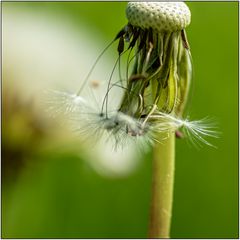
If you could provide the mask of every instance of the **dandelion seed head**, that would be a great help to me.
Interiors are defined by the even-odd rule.
[[[185,3],[181,2],[130,2],[127,6],[126,13],[129,22],[117,35],[113,41],[105,48],[94,63],[82,85],[76,94],[54,91],[50,103],[56,106],[50,109],[56,114],[69,115],[69,123],[75,133],[80,135],[89,143],[94,144],[103,140],[114,149],[124,148],[133,143],[143,148],[163,141],[180,128],[190,140],[195,143],[198,139],[203,144],[211,145],[206,138],[215,137],[215,133],[208,122],[204,120],[192,121],[182,118],[188,96],[192,73],[191,69],[190,50],[185,31],[186,26],[190,23],[191,15],[189,10]],[[103,82],[91,80],[90,76],[100,58],[112,43],[119,39],[117,50],[118,56],[109,75],[109,79]],[[121,57],[128,51],[127,66],[123,75]],[[116,81],[116,71],[118,67],[119,77]],[[132,54],[133,47],[136,53]],[[133,73],[129,73],[131,67]],[[85,89],[89,90],[87,95]]]
[[[129,21],[133,26],[137,26],[146,29],[151,28],[159,32],[163,31],[167,31],[171,32],[183,29],[189,25],[191,20],[191,15],[190,11],[187,6],[184,2],[129,2],[126,10],[126,14]]]

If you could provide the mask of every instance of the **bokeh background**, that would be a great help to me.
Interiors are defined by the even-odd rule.
[[[83,77],[99,53],[113,38],[120,28],[126,24],[125,12],[126,2],[3,2],[3,57],[2,180],[2,238],[146,238],[148,229],[151,177],[151,151],[132,163],[130,159],[112,167],[111,162],[92,164],[95,159],[88,159],[77,139],[71,137],[71,133],[46,118],[41,108],[41,91],[45,88],[76,88],[75,78]],[[210,140],[217,148],[205,146],[199,150],[182,140],[177,140],[175,186],[171,237],[176,238],[238,238],[238,2],[187,2],[192,14],[192,23],[187,29],[188,39],[190,43],[194,66],[193,92],[188,114],[195,120],[207,116],[214,117],[221,133],[220,138]],[[117,53],[114,47],[103,61],[105,65],[112,66]],[[101,67],[99,76],[109,75],[111,71]]]

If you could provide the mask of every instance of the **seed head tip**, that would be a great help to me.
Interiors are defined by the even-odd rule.
[[[162,32],[163,31],[172,32],[184,29],[190,24],[191,18],[191,13],[187,5],[183,2],[129,2],[126,11],[126,15],[128,19],[130,24],[146,29],[151,28],[156,31]]]

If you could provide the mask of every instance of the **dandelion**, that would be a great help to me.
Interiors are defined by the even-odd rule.
[[[185,29],[190,24],[191,14],[186,4],[182,2],[129,2],[126,11],[128,22],[118,33],[111,43],[104,49],[97,59],[79,90],[72,94],[56,91],[52,91],[53,95],[48,102],[50,106],[49,110],[54,112],[54,115],[67,115],[74,131],[91,140],[113,142],[113,149],[123,148],[133,143],[140,144],[143,148],[147,145],[154,145],[153,174],[153,190],[150,227],[150,238],[168,238],[170,229],[173,184],[174,162],[174,148],[175,132],[181,129],[186,136],[196,145],[206,144],[212,146],[205,137],[217,137],[213,127],[204,120],[191,121],[185,117],[185,110],[189,93],[192,74],[192,65],[190,49]],[[118,56],[106,82],[100,84],[95,81],[91,85],[89,79],[100,57],[118,40],[117,50]],[[113,98],[116,91],[123,93],[121,99]],[[90,99],[94,99],[95,104],[91,105]],[[118,68],[118,79],[114,80]]]
[[[77,120],[77,128],[74,129],[80,133],[90,132],[89,136],[97,135],[99,137],[102,133],[107,132],[110,139],[114,139],[114,148],[124,145],[129,141],[138,141],[142,138],[144,142],[147,142],[152,144],[156,141],[161,142],[166,137],[154,137],[158,133],[174,130],[170,124],[168,129],[159,128],[159,121],[151,116],[158,112],[164,113],[161,118],[166,117],[165,121],[169,119],[168,115],[173,114],[180,119],[182,119],[190,86],[192,71],[190,49],[184,28],[190,23],[190,12],[184,2],[177,3],[138,2],[129,2],[126,11],[128,20],[128,24],[122,28],[111,43],[100,54],[79,90],[75,93],[69,93],[52,90],[47,101],[49,106],[48,111],[54,116],[61,115],[68,115],[72,125],[76,126],[72,120]],[[118,57],[115,63],[108,82],[104,83],[101,91],[97,95],[95,89],[99,88],[99,82],[94,81],[90,84],[89,78],[96,65],[100,58],[105,52],[115,41],[118,41]],[[114,90],[124,92],[122,100],[112,105],[111,94]],[[127,53],[127,62],[122,79],[121,59]],[[119,77],[118,81],[113,81],[113,75],[118,65],[119,69]],[[96,104],[91,106],[86,103],[92,103],[93,98]],[[83,97],[83,91],[88,89],[88,93]],[[201,132],[199,132],[199,139],[203,138]],[[133,70],[129,75],[129,69]]]

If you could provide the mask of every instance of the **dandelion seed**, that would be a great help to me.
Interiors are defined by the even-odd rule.
[[[45,91],[46,99],[45,97],[45,102],[48,106],[47,111],[50,112],[53,117],[55,117],[59,115],[66,115],[73,112],[78,111],[82,111],[87,105],[86,100],[82,97],[75,94],[53,90],[47,90],[49,91]]]
[[[191,121],[188,119],[183,119],[164,113],[160,113],[151,116],[152,119],[158,119],[158,123],[154,126],[157,132],[175,132],[179,130],[182,130],[184,135],[197,147],[202,147],[202,144],[205,144],[214,147],[211,143],[206,140],[206,138],[210,137],[214,138],[218,138],[220,133],[217,131],[217,127],[215,123],[209,118],[204,118],[200,120],[197,120]]]

